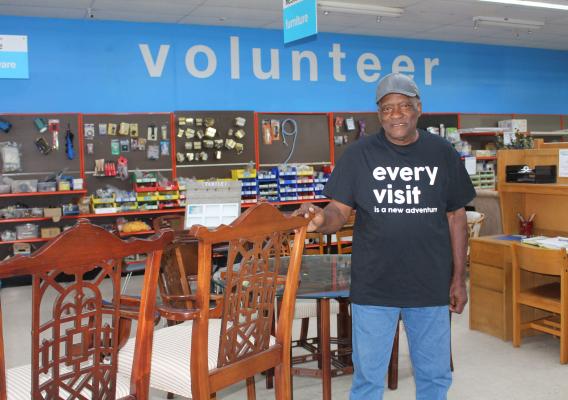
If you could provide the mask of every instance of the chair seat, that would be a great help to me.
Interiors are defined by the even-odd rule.
[[[317,302],[312,300],[308,301],[303,301],[299,300],[301,301],[296,301],[294,315],[293,319],[297,320],[306,318],[317,317]],[[339,304],[335,299],[330,302],[330,314],[332,315],[339,314]]]
[[[31,400],[31,365],[20,366],[6,370],[7,386],[7,399],[12,400]],[[117,373],[116,394],[116,399],[130,395],[130,374],[123,376]],[[66,391],[60,388],[60,394],[61,398],[67,398],[70,394]],[[46,374],[42,374],[41,382],[44,382],[50,378],[50,376]],[[90,392],[86,389],[81,392],[84,397],[89,398]]]
[[[554,282],[528,289],[523,289],[519,295],[519,301],[520,303],[554,312],[559,314],[561,310],[560,296],[561,292],[560,283]]]
[[[186,397],[191,398],[190,360],[192,329],[192,321],[157,330],[154,334],[152,356],[152,364],[150,384],[151,387],[165,392],[169,392]],[[208,367],[211,371],[217,367],[221,319],[210,319],[209,324],[208,353]],[[134,339],[130,339],[119,353],[119,373],[129,376],[131,371],[134,347]],[[270,345],[275,345],[276,339],[271,336]]]

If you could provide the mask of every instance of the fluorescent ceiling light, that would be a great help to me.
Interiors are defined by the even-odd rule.
[[[493,17],[488,17],[476,16],[478,17],[473,17],[474,27],[483,26],[492,26],[513,28],[533,30],[540,29],[544,26],[544,22],[536,21],[524,20],[507,18]]]
[[[480,0],[478,1],[497,3],[516,5],[524,6],[541,8],[556,9],[561,10],[568,11],[568,5],[565,5],[553,3],[549,3],[536,1],[516,0]]]
[[[401,8],[387,7],[365,4],[359,4],[331,1],[319,1],[318,5],[321,11],[325,13],[341,13],[346,14],[369,15],[385,17],[400,17],[405,10]]]

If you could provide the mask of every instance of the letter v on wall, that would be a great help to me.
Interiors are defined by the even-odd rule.
[[[157,57],[155,61],[153,59],[148,44],[142,43],[138,45],[148,72],[149,76],[154,78],[158,78],[162,76],[163,71],[168,54],[170,45],[164,44],[160,45]]]

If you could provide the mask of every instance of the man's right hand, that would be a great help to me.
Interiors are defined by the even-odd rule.
[[[293,212],[293,216],[304,216],[305,218],[309,218],[313,216],[308,225],[307,230],[309,232],[318,231],[320,227],[324,225],[325,221],[325,215],[323,209],[310,203],[303,203],[298,209]]]

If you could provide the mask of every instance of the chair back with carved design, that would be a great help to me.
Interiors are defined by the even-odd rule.
[[[189,239],[187,237],[188,232],[184,230],[184,216],[180,215],[169,215],[156,218],[153,222],[153,226],[155,230],[166,228],[170,228],[174,230],[176,238],[173,243],[166,248],[163,254],[162,259],[159,280],[160,297],[163,303],[175,307],[184,307],[189,308],[193,305],[187,301],[179,300],[186,298],[192,294],[191,283],[197,280],[197,241]]]
[[[192,227],[190,234],[199,240],[199,267],[196,303],[202,306],[193,324],[192,337],[192,347],[200,351],[191,351],[191,384],[193,399],[208,400],[211,394],[236,382],[253,377],[256,373],[276,367],[276,394],[279,399],[291,399],[290,366],[291,329],[302,254],[308,221],[302,217],[285,216],[269,203],[261,203],[248,210],[230,225],[211,230],[201,226]],[[210,371],[208,367],[209,318],[211,267],[211,250],[215,243],[229,243],[218,352],[217,367]],[[284,290],[275,336],[271,336],[271,326],[274,313],[275,296],[282,286]],[[281,268],[282,247],[286,245],[290,235],[295,245],[291,247],[287,271]]]
[[[31,365],[6,370],[5,365],[1,311],[0,310],[0,400],[24,398],[35,399],[84,399],[113,400],[120,397],[132,399],[148,399],[150,362],[155,312],[155,303],[159,265],[162,250],[173,238],[172,230],[164,230],[150,238],[124,241],[100,227],[91,224],[82,218],[75,226],[56,237],[30,256],[16,256],[0,263],[0,279],[31,274],[33,300],[31,342]],[[138,322],[133,374],[120,385],[117,374],[118,352],[123,300],[120,294],[120,283],[123,258],[135,254],[147,254],[144,282],[137,314]],[[63,275],[74,278],[68,283],[59,282],[57,278]],[[105,300],[104,293],[110,293],[109,301]]]

